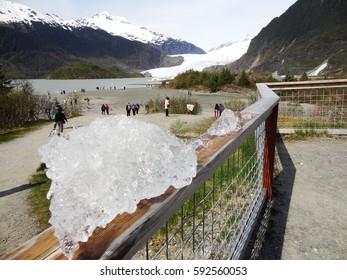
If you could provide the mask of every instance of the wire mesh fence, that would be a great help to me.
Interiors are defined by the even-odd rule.
[[[213,174],[185,203],[146,244],[143,249],[137,252],[133,259],[167,259],[171,260],[194,259],[228,259],[234,256],[239,257],[243,250],[251,229],[249,225],[253,224],[260,205],[264,200],[266,193],[263,187],[263,169],[265,126],[263,122],[250,137],[246,139],[242,144]]]
[[[347,87],[339,87],[313,88],[282,90],[276,90],[276,93],[280,98],[278,121],[278,128],[284,128],[311,129],[336,129],[347,128]]]

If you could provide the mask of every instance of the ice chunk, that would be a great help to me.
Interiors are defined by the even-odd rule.
[[[256,113],[254,111],[250,110],[245,110],[247,111],[242,111],[241,113],[241,117],[243,121],[248,121],[252,119],[256,116]]]
[[[220,136],[225,135],[232,132],[236,132],[240,130],[241,128],[241,120],[239,116],[235,114],[232,110],[228,109],[225,109],[222,114],[211,126],[207,131],[208,134],[212,136]]]
[[[48,169],[47,176],[53,180],[48,195],[51,200],[50,208],[51,214],[50,222],[54,228],[65,255],[70,259],[78,248],[78,241],[87,241],[96,227],[104,227],[119,214],[126,212],[132,213],[141,199],[154,197],[162,194],[170,186],[180,188],[189,184],[196,175],[197,160],[194,147],[182,142],[171,133],[151,124],[123,116],[116,116],[109,118],[97,119],[88,127],[77,129],[70,132],[68,139],[56,136],[51,139],[49,143],[40,148],[39,152]]]
[[[189,146],[190,145],[196,150],[200,149],[204,144],[202,140],[203,139],[197,138],[195,139],[194,139],[188,142]]]

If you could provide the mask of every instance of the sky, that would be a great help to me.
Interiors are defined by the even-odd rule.
[[[242,39],[247,35],[257,35],[273,18],[278,17],[286,11],[290,6],[294,4],[297,0],[188,0],[97,0],[65,0],[53,1],[31,0],[9,0],[12,2],[24,4],[37,12],[55,14],[65,20],[78,19],[84,17],[89,17],[106,10],[111,16],[122,16],[132,23],[137,25],[146,27],[152,31],[163,33],[175,38],[180,38],[201,48],[207,51],[212,48],[228,42],[233,42]]]

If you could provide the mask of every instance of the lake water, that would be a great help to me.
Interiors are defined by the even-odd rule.
[[[53,94],[56,93],[61,93],[64,89],[66,93],[75,92],[73,91],[80,92],[83,88],[86,92],[91,91],[113,89],[132,88],[136,88],[147,87],[158,82],[154,81],[150,76],[146,78],[134,78],[112,79],[97,79],[75,80],[57,80],[37,79],[29,80],[32,84],[34,88],[36,94],[46,94],[49,92]]]

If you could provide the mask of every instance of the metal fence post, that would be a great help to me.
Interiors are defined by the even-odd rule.
[[[277,126],[278,110],[278,104],[274,107],[270,116],[266,119],[265,126],[265,135],[264,160],[263,187],[267,189],[268,199],[271,200],[272,198],[272,187],[274,168],[275,153],[276,137]]]

